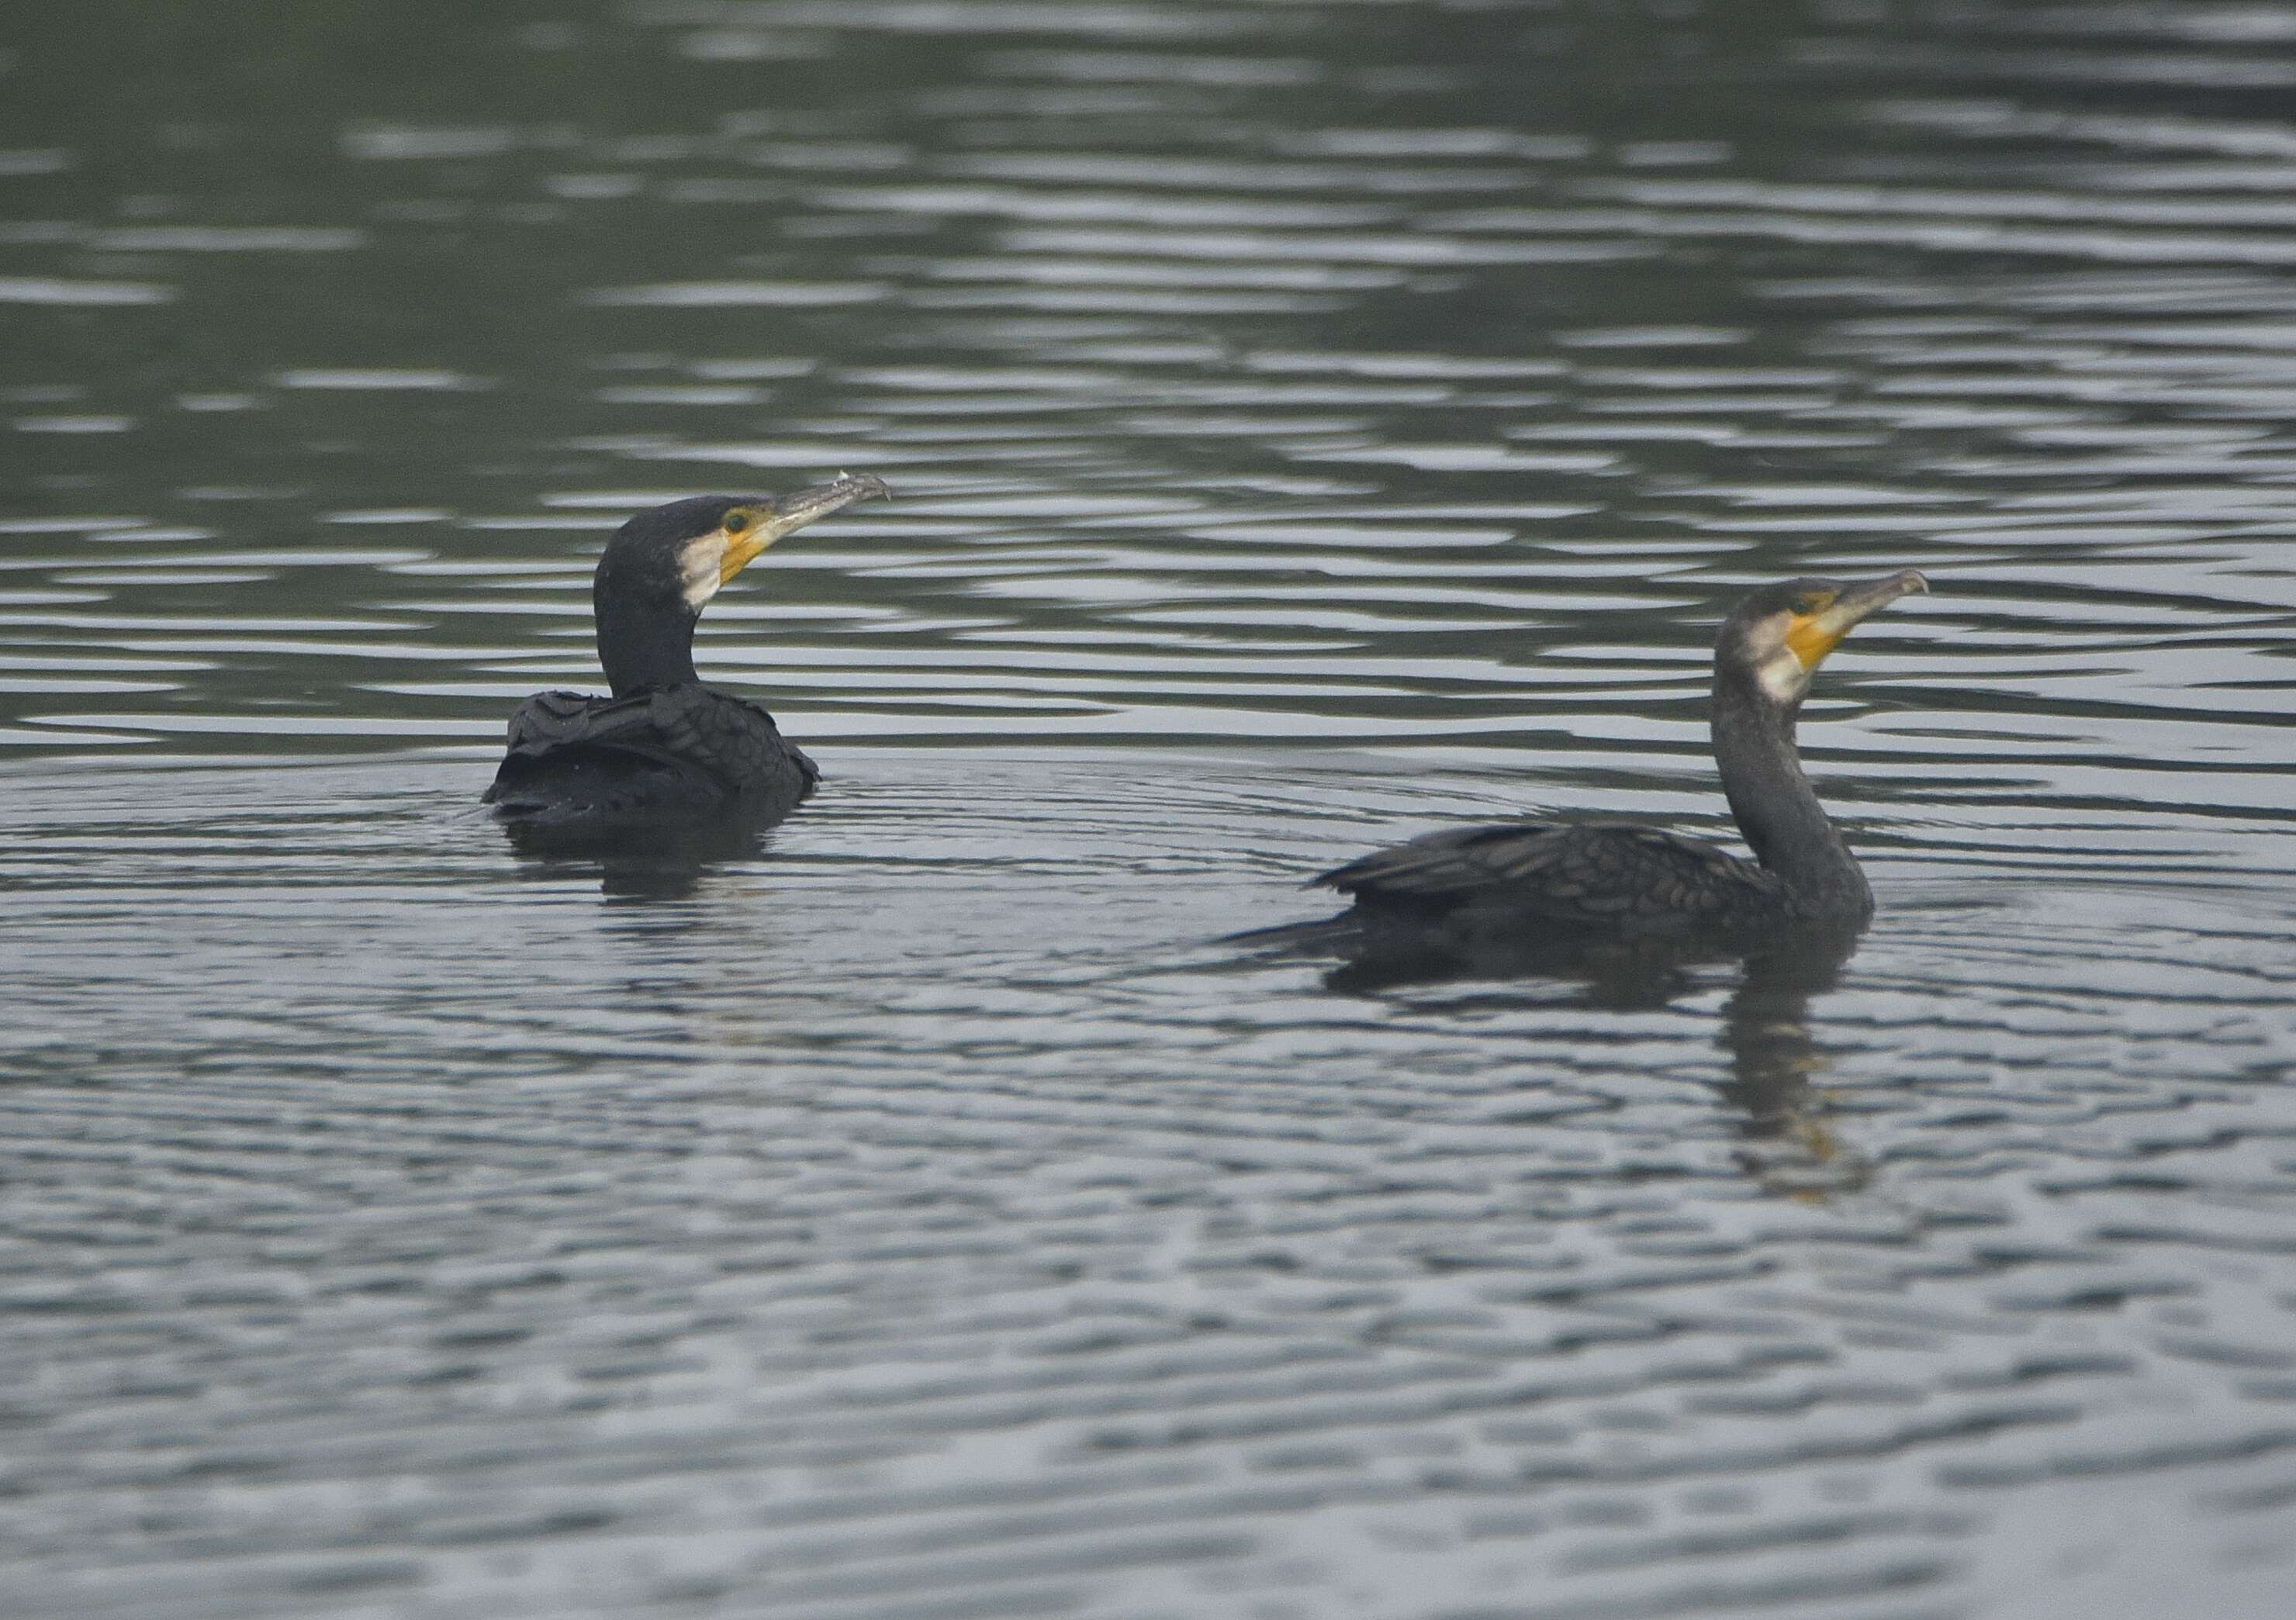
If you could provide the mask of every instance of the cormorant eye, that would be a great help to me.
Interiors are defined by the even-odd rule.
[[[723,522],[723,528],[729,536],[737,536],[752,524],[754,515],[747,511],[738,510],[727,513]]]

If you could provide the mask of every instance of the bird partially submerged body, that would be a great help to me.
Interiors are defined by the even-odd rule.
[[[1870,918],[1874,902],[1865,875],[1803,774],[1795,741],[1795,720],[1816,668],[1852,626],[1904,594],[1928,589],[1923,575],[1909,569],[1863,584],[1806,578],[1765,587],[1744,598],[1725,619],[1717,642],[1711,716],[1714,749],[1725,793],[1755,859],[1746,860],[1704,841],[1644,826],[1530,821],[1439,830],[1364,856],[1314,880],[1354,899],[1350,912],[1300,931],[1296,941],[1381,955],[1509,961],[1517,970],[1545,971],[1570,957],[1768,947],[1784,932],[1853,936]]]
[[[605,549],[594,578],[593,598],[599,656],[612,692],[609,698],[553,691],[530,698],[512,716],[506,755],[483,799],[513,831],[563,842],[739,820],[755,828],[783,817],[810,793],[820,773],[809,757],[783,738],[770,714],[752,701],[702,685],[693,664],[692,640],[701,610],[718,589],[773,543],[797,528],[863,498],[890,495],[882,480],[847,476],[785,498],[699,496],[640,512],[623,525]]]

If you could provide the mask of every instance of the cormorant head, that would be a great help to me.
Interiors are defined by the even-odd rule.
[[[1770,703],[1791,712],[1803,700],[1815,670],[1852,627],[1902,595],[1928,590],[1928,581],[1919,571],[1906,569],[1875,580],[1851,582],[1808,577],[1762,587],[1742,599],[1725,619],[1717,644],[1717,682],[1742,676]]]
[[[601,662],[617,697],[644,687],[674,685],[697,679],[691,659],[691,637],[701,610],[721,587],[775,541],[800,528],[868,495],[890,496],[886,485],[872,476],[844,477],[783,498],[705,496],[680,500],[638,513],[623,525],[603,551],[594,578],[594,607]]]

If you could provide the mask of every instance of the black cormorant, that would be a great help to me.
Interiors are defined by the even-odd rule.
[[[882,480],[860,475],[806,489],[786,498],[707,496],[682,500],[638,513],[623,525],[605,548],[594,575],[593,594],[597,644],[611,697],[550,691],[529,699],[512,716],[506,755],[483,798],[513,830],[550,837],[616,835],[666,823],[693,824],[734,815],[756,827],[783,816],[810,793],[819,775],[814,762],[782,737],[771,716],[757,703],[701,685],[692,659],[692,640],[702,608],[726,582],[783,536],[863,498],[890,494]]]
[[[1722,789],[1755,859],[1748,861],[1710,843],[1643,826],[1534,821],[1440,830],[1361,857],[1314,880],[1353,897],[1354,909],[1333,921],[1365,945],[1448,950],[1478,956],[1509,942],[1541,953],[1671,936],[1760,946],[1781,933],[1854,932],[1871,918],[1874,902],[1866,877],[1805,777],[1795,744],[1795,720],[1815,669],[1854,626],[1904,594],[1928,590],[1923,574],[1906,570],[1862,584],[1808,577],[1764,587],[1743,598],[1724,621],[1717,642],[1710,720]]]

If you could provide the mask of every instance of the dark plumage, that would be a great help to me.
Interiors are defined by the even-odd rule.
[[[507,754],[484,798],[513,830],[556,837],[608,835],[734,816],[760,826],[785,815],[809,794],[820,774],[811,759],[783,738],[770,714],[754,702],[701,685],[692,660],[692,639],[702,608],[719,587],[782,536],[859,499],[890,493],[875,478],[849,476],[781,500],[711,496],[683,500],[636,514],[609,542],[594,575],[593,595],[599,655],[612,691],[607,699],[555,691],[529,699],[511,717]]]
[[[1860,585],[1806,578],[1755,591],[1726,618],[1718,640],[1710,723],[1724,791],[1756,859],[1749,862],[1710,843],[1642,826],[1532,822],[1439,830],[1362,857],[1315,880],[1353,897],[1355,908],[1339,921],[1358,939],[1418,936],[1464,949],[1501,939],[1541,948],[1592,945],[1664,936],[1763,939],[1784,925],[1856,929],[1870,918],[1874,898],[1861,869],[1819,804],[1799,763],[1794,724],[1813,670],[1852,626],[1905,593],[1928,589],[1922,575],[1910,570]]]

